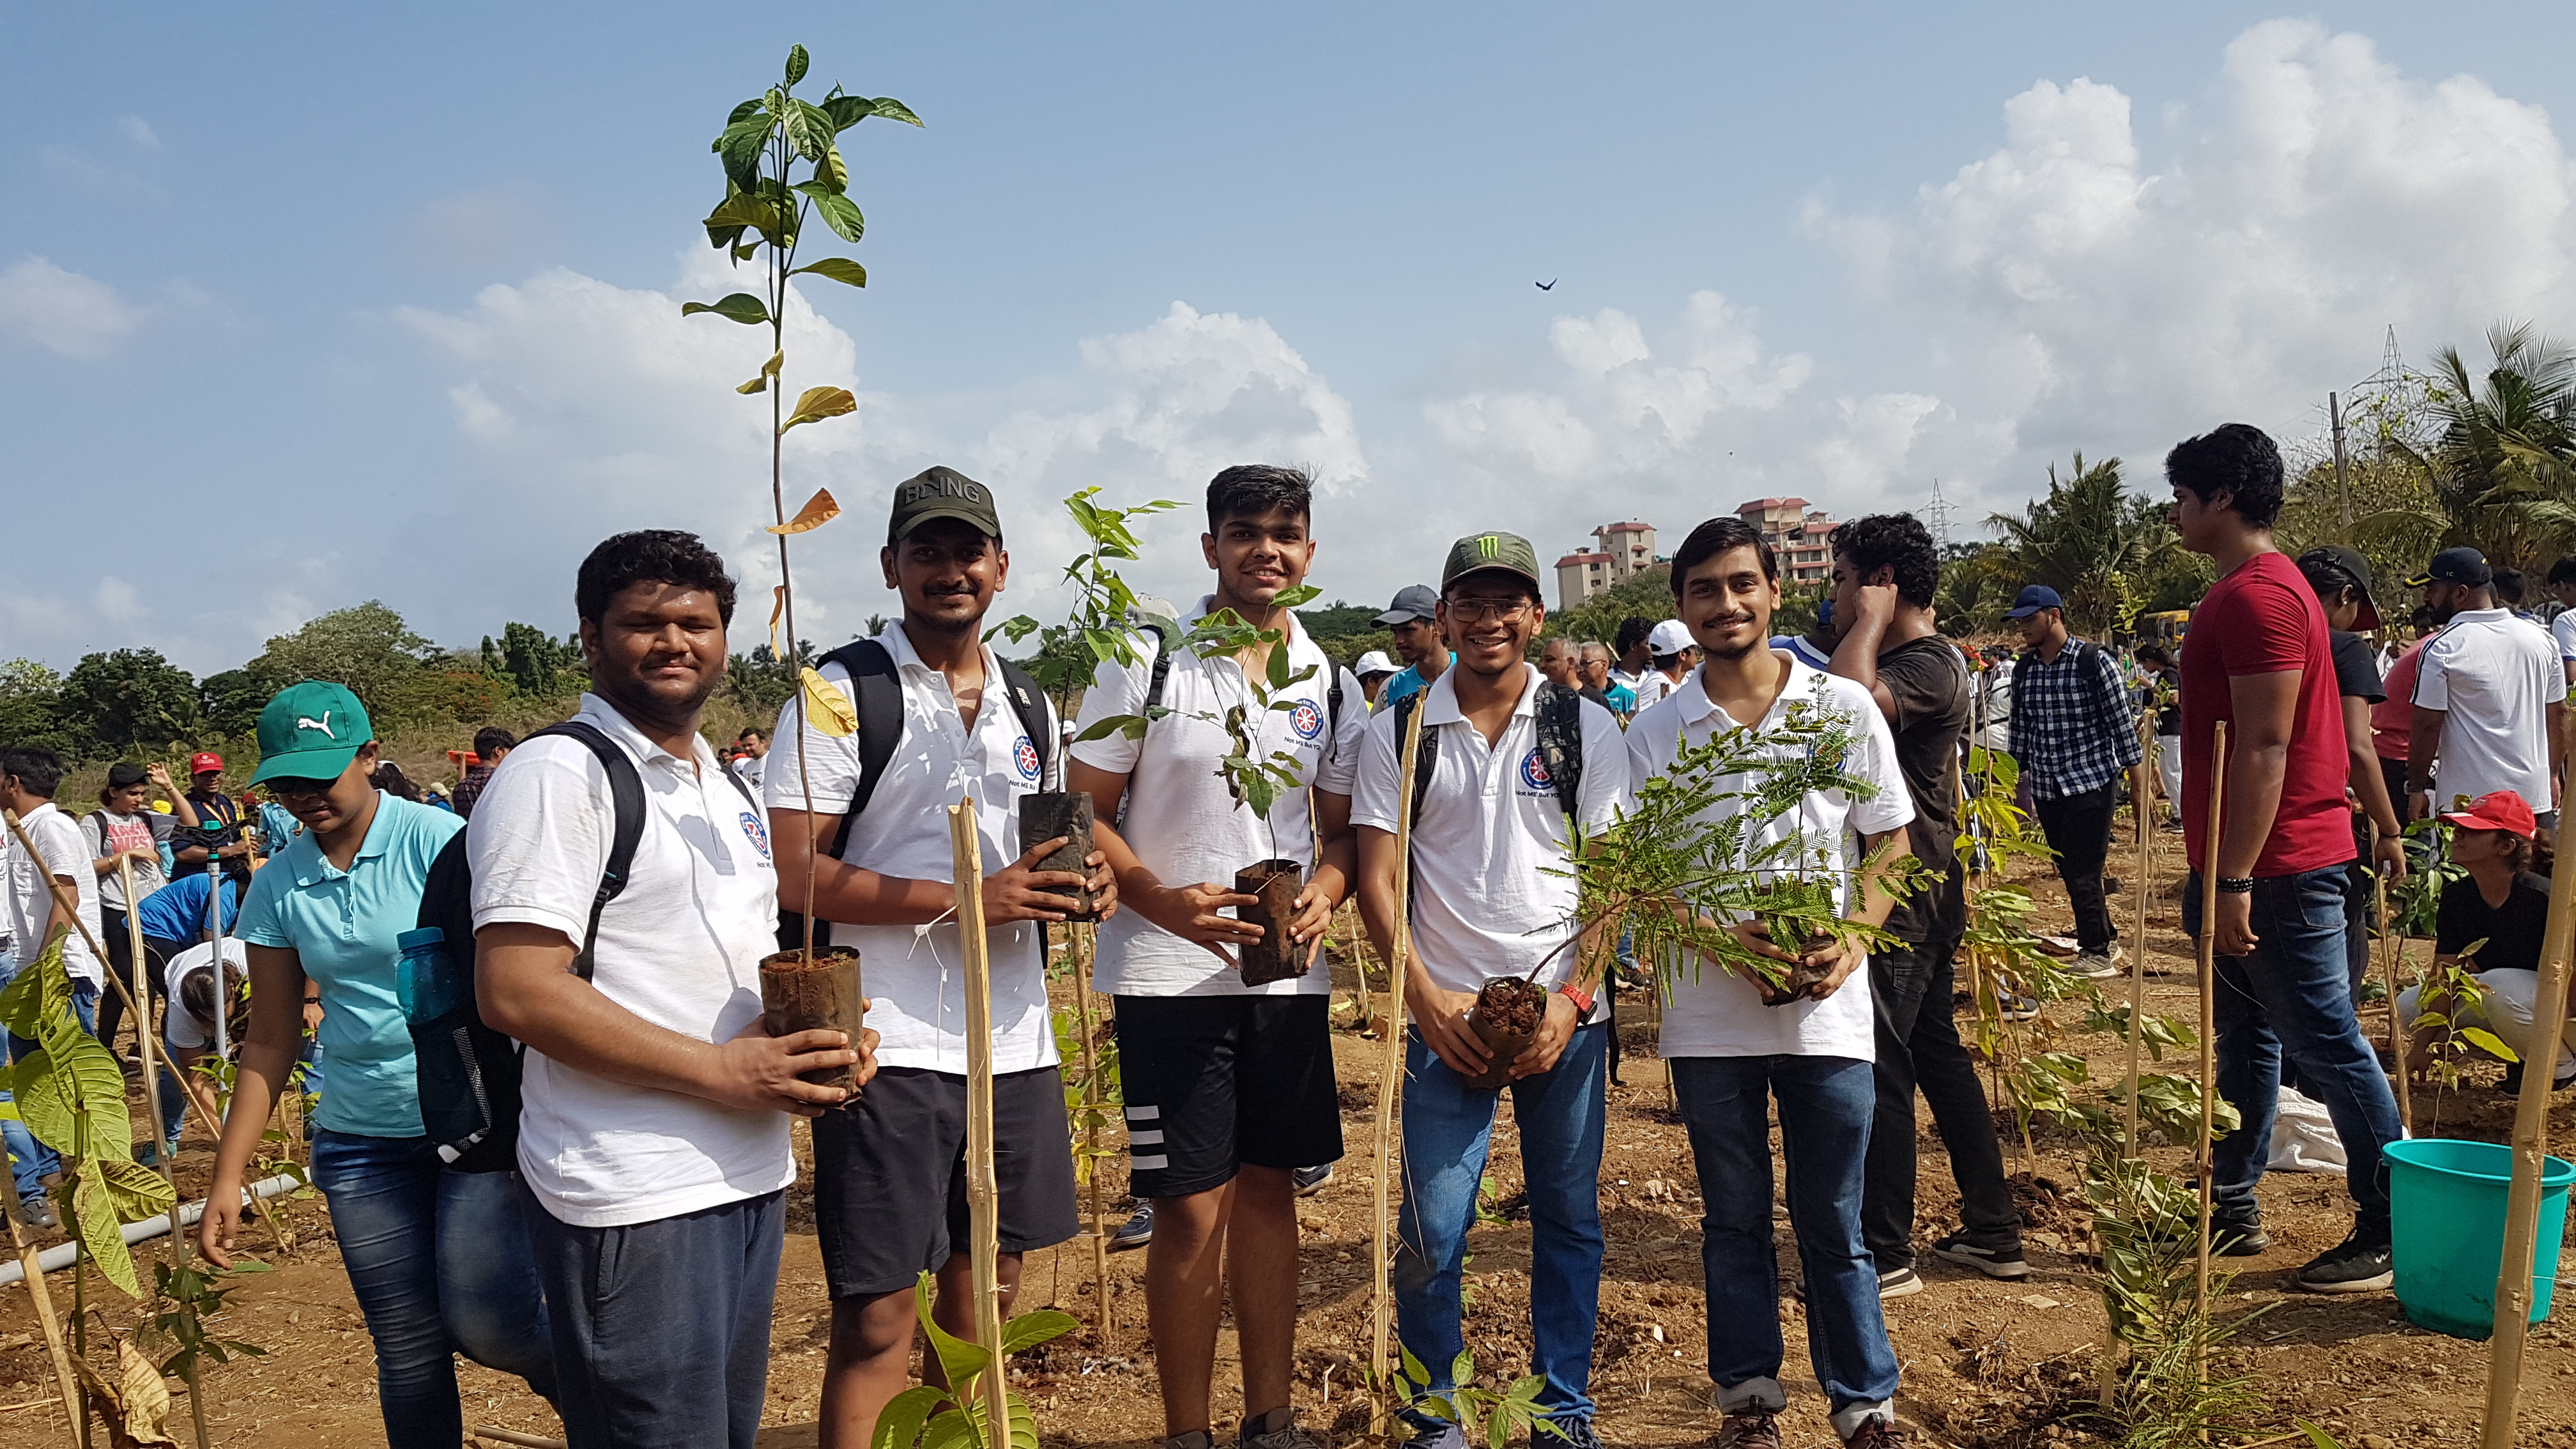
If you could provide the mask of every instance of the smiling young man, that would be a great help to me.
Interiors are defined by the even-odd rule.
[[[1507,1063],[1532,1222],[1531,1369],[1548,1380],[1542,1401],[1563,1446],[1597,1447],[1588,1390],[1603,1247],[1598,1182],[1605,1126],[1609,1023],[1593,1019],[1602,963],[1576,943],[1572,840],[1607,828],[1627,798],[1628,756],[1611,713],[1525,663],[1528,643],[1545,621],[1536,551],[1515,534],[1487,533],[1458,540],[1444,566],[1439,622],[1458,650],[1455,664],[1419,697],[1373,719],[1360,761],[1352,814],[1359,831],[1361,913],[1382,959],[1392,959],[1399,882],[1412,869],[1412,954],[1403,988],[1414,1024],[1407,1046],[1403,1150],[1407,1181],[1394,1279],[1401,1343],[1431,1374],[1421,1391],[1445,1395],[1462,1342],[1460,1278],[1499,1094],[1470,1082],[1498,1064],[1468,1021],[1479,990],[1489,977],[1528,976],[1550,991],[1536,1041]],[[1401,741],[1414,708],[1424,710],[1410,862],[1397,847],[1398,814],[1411,783],[1401,777]],[[1417,1445],[1463,1449],[1459,1428],[1420,1420]]]
[[[1715,1449],[1778,1449],[1777,1414],[1785,1408],[1767,1102],[1776,1097],[1788,1175],[1786,1201],[1803,1268],[1811,1360],[1838,1435],[1854,1449],[1894,1449],[1905,1442],[1893,1419],[1900,1371],[1881,1314],[1879,1278],[1861,1231],[1865,1160],[1875,1099],[1873,1005],[1862,951],[1836,936],[1804,956],[1824,978],[1805,995],[1774,1005],[1749,977],[1711,967],[1674,981],[1661,1035],[1706,1205],[1703,1249],[1710,1370],[1722,1418]],[[1811,740],[1781,732],[1794,705],[1840,717],[1851,735],[1842,770],[1870,787],[1865,798],[1818,790],[1748,831],[1748,845],[1804,838],[1833,844],[1837,905],[1845,919],[1882,926],[1895,902],[1886,883],[1863,862],[1880,849],[1889,864],[1906,856],[1913,808],[1886,717],[1869,690],[1766,645],[1780,594],[1775,554],[1760,534],[1735,517],[1700,524],[1672,559],[1677,613],[1703,651],[1703,661],[1671,694],[1639,715],[1625,736],[1635,785],[1672,769],[1681,750],[1742,727],[1767,738],[1777,762],[1803,759]],[[1790,962],[1757,923],[1723,923],[1749,951]],[[1729,798],[1704,817],[1711,828],[1752,805]]]
[[[1221,471],[1209,485],[1203,551],[1216,587],[1182,623],[1185,628],[1223,610],[1281,635],[1294,681],[1261,710],[1246,672],[1266,668],[1267,650],[1206,659],[1174,637],[1127,668],[1103,664],[1083,702],[1079,734],[1110,718],[1143,716],[1160,675],[1164,709],[1135,739],[1122,730],[1074,745],[1070,788],[1091,793],[1099,819],[1124,821],[1100,840],[1116,873],[1122,911],[1101,929],[1094,986],[1114,996],[1135,1195],[1155,1207],[1145,1289],[1169,1442],[1179,1449],[1206,1449],[1211,1440],[1211,1383],[1220,1309],[1230,1287],[1244,1377],[1243,1443],[1256,1449],[1294,1449],[1312,1442],[1289,1408],[1298,1292],[1295,1172],[1335,1162],[1343,1149],[1329,1029],[1330,977],[1310,967],[1355,868],[1349,806],[1352,774],[1368,719],[1356,681],[1332,663],[1278,598],[1301,585],[1315,557],[1309,479],[1295,469],[1249,464]],[[1309,953],[1306,975],[1244,987],[1228,947],[1261,937],[1261,927],[1226,913],[1257,902],[1230,887],[1236,871],[1274,857],[1311,869],[1289,937]],[[1265,820],[1233,801],[1217,763],[1235,746],[1212,716],[1247,710],[1258,757],[1288,756],[1304,787],[1281,791]]]
[[[921,1272],[938,1275],[937,1321],[962,1339],[974,1333],[964,1148],[967,1096],[966,1005],[956,986],[961,951],[946,806],[972,798],[985,860],[999,866],[981,887],[990,953],[1001,1293],[1007,1315],[1027,1252],[1067,1240],[1079,1231],[1072,1160],[1045,975],[1046,923],[1065,920],[1066,899],[1046,888],[1085,885],[1084,874],[1035,869],[1062,840],[1019,851],[1021,800],[1046,786],[1061,734],[1048,697],[982,643],[981,622],[1007,584],[1009,562],[994,501],[986,486],[941,466],[897,486],[881,561],[886,584],[901,595],[903,619],[878,637],[834,651],[817,670],[862,719],[862,678],[888,683],[900,694],[900,731],[871,780],[860,734],[830,735],[806,722],[800,700],[783,711],[765,782],[783,907],[837,925],[830,939],[862,953],[880,1070],[858,1102],[815,1120],[815,1214],[833,1320],[819,1427],[823,1449],[866,1449],[883,1406],[905,1387],[916,1333],[914,1287]],[[1114,885],[1097,850],[1090,883],[1114,915]]]
[[[575,1449],[750,1448],[760,1426],[787,1186],[795,1176],[789,1120],[841,1105],[850,1093],[801,1081],[800,1072],[857,1063],[862,1085],[874,1069],[871,1029],[855,1044],[837,1030],[766,1035],[757,963],[774,949],[778,905],[766,834],[756,804],[697,731],[704,703],[724,677],[735,586],[719,558],[689,533],[645,529],[605,540],[581,564],[574,594],[592,685],[576,715],[628,758],[641,778],[646,814],[623,892],[595,908],[617,817],[607,765],[581,739],[544,734],[520,743],[484,791],[469,827],[479,1006],[486,1023],[526,1044],[518,1154],[526,1214],[547,1301],[566,1440]],[[576,974],[577,944],[589,937],[591,971]]]
[[[2171,522],[2185,548],[2211,557],[2219,577],[2198,609],[2180,667],[2185,751],[2182,802],[2190,873],[2182,909],[2188,931],[2214,930],[2217,1088],[2244,1119],[2214,1147],[2213,1233],[2218,1252],[2252,1256],[2268,1246],[2254,1192],[2266,1166],[2284,1057],[2295,1064],[2303,1092],[2325,1104],[2345,1151],[2357,1218],[2348,1239],[2300,1268],[2296,1282],[2316,1292],[2363,1292],[2393,1282],[2385,1145],[2403,1135],[2390,1085],[2357,1021],[2346,972],[2343,887],[2356,848],[2348,806],[2345,728],[2326,615],[2299,567],[2273,546],[2273,526],[2283,499],[2283,464],[2273,440],[2249,424],[2229,424],[2176,445],[2166,457]],[[2215,725],[2229,725],[2219,838],[2207,838]],[[2216,900],[2203,900],[2203,869],[2215,854]]]

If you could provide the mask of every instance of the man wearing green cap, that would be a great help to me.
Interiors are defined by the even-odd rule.
[[[1393,1278],[1401,1345],[1431,1375],[1417,1391],[1447,1395],[1463,1339],[1459,1285],[1501,1085],[1512,1091],[1531,1221],[1531,1370],[1547,1380],[1540,1402],[1563,1449],[1598,1449],[1588,1391],[1603,1250],[1597,1186],[1605,1134],[1609,1023],[1594,1013],[1607,943],[1576,940],[1575,839],[1607,828],[1628,799],[1629,755],[1612,711],[1525,662],[1545,618],[1536,550],[1517,535],[1486,532],[1457,541],[1444,566],[1436,619],[1457,657],[1426,690],[1373,717],[1358,769],[1352,816],[1359,833],[1361,915],[1382,958],[1392,959],[1399,884],[1411,869],[1412,954],[1403,988],[1417,1033],[1407,1046],[1403,1148],[1407,1184]],[[1548,991],[1532,1042],[1508,1058],[1490,1051],[1471,1022],[1481,986],[1494,977],[1525,977]],[[1401,740],[1414,710],[1424,711],[1414,781],[1402,777]],[[1465,1449],[1459,1427],[1421,1420],[1416,1445]],[[1407,861],[1396,840],[1406,795],[1418,802]]]
[[[555,1384],[544,1307],[513,1173],[445,1167],[421,1122],[411,1035],[396,996],[397,935],[415,926],[430,865],[463,820],[377,791],[371,781],[380,757],[364,705],[342,685],[308,680],[283,689],[262,711],[257,730],[263,759],[255,775],[304,828],[252,879],[238,927],[248,949],[252,1008],[198,1243],[211,1262],[227,1267],[240,1220],[241,1184],[300,1049],[310,981],[324,1006],[319,1038],[331,1067],[331,1087],[315,1110],[311,1176],[325,1196],[343,1259],[374,1344],[380,1404],[389,1445],[452,1445],[463,1432],[452,1352],[518,1375],[551,1400]]]

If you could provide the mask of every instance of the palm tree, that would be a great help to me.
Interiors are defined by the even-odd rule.
[[[2119,458],[2088,465],[2078,451],[2065,478],[2050,464],[2048,495],[2029,504],[2018,514],[1996,513],[1988,523],[2003,533],[1997,562],[2022,584],[2045,584],[2060,593],[2071,632],[2098,639],[2115,627],[2124,627],[2146,601],[2155,577],[2168,567],[2177,543],[2160,504],[2126,492]]]
[[[2389,509],[2360,521],[2359,530],[2367,539],[2422,557],[2445,547],[2476,547],[2498,566],[2530,567],[2576,539],[2576,354],[2526,324],[2498,324],[2487,333],[2492,362],[2481,381],[2452,347],[2437,354],[2431,405],[2436,432],[2433,442],[2419,449],[2400,441],[2390,447],[2419,470],[2426,488],[2413,505]]]

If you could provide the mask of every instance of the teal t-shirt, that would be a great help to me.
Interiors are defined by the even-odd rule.
[[[330,1070],[314,1121],[318,1128],[371,1137],[422,1136],[412,1039],[396,998],[397,935],[415,927],[429,867],[445,843],[466,825],[460,817],[380,793],[375,817],[347,873],[329,864],[313,831],[301,832],[255,876],[240,916],[239,935],[250,944],[295,950],[306,975],[317,983],[325,1014],[319,1037]]]

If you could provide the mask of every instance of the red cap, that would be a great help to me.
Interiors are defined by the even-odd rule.
[[[2517,791],[2501,790],[2478,797],[2466,811],[2442,814],[2442,819],[2455,825],[2471,829],[2504,831],[2525,839],[2532,839],[2537,828],[2534,813]]]
[[[226,767],[220,755],[212,752],[200,752],[191,756],[189,768],[192,775],[211,771],[220,771]]]

